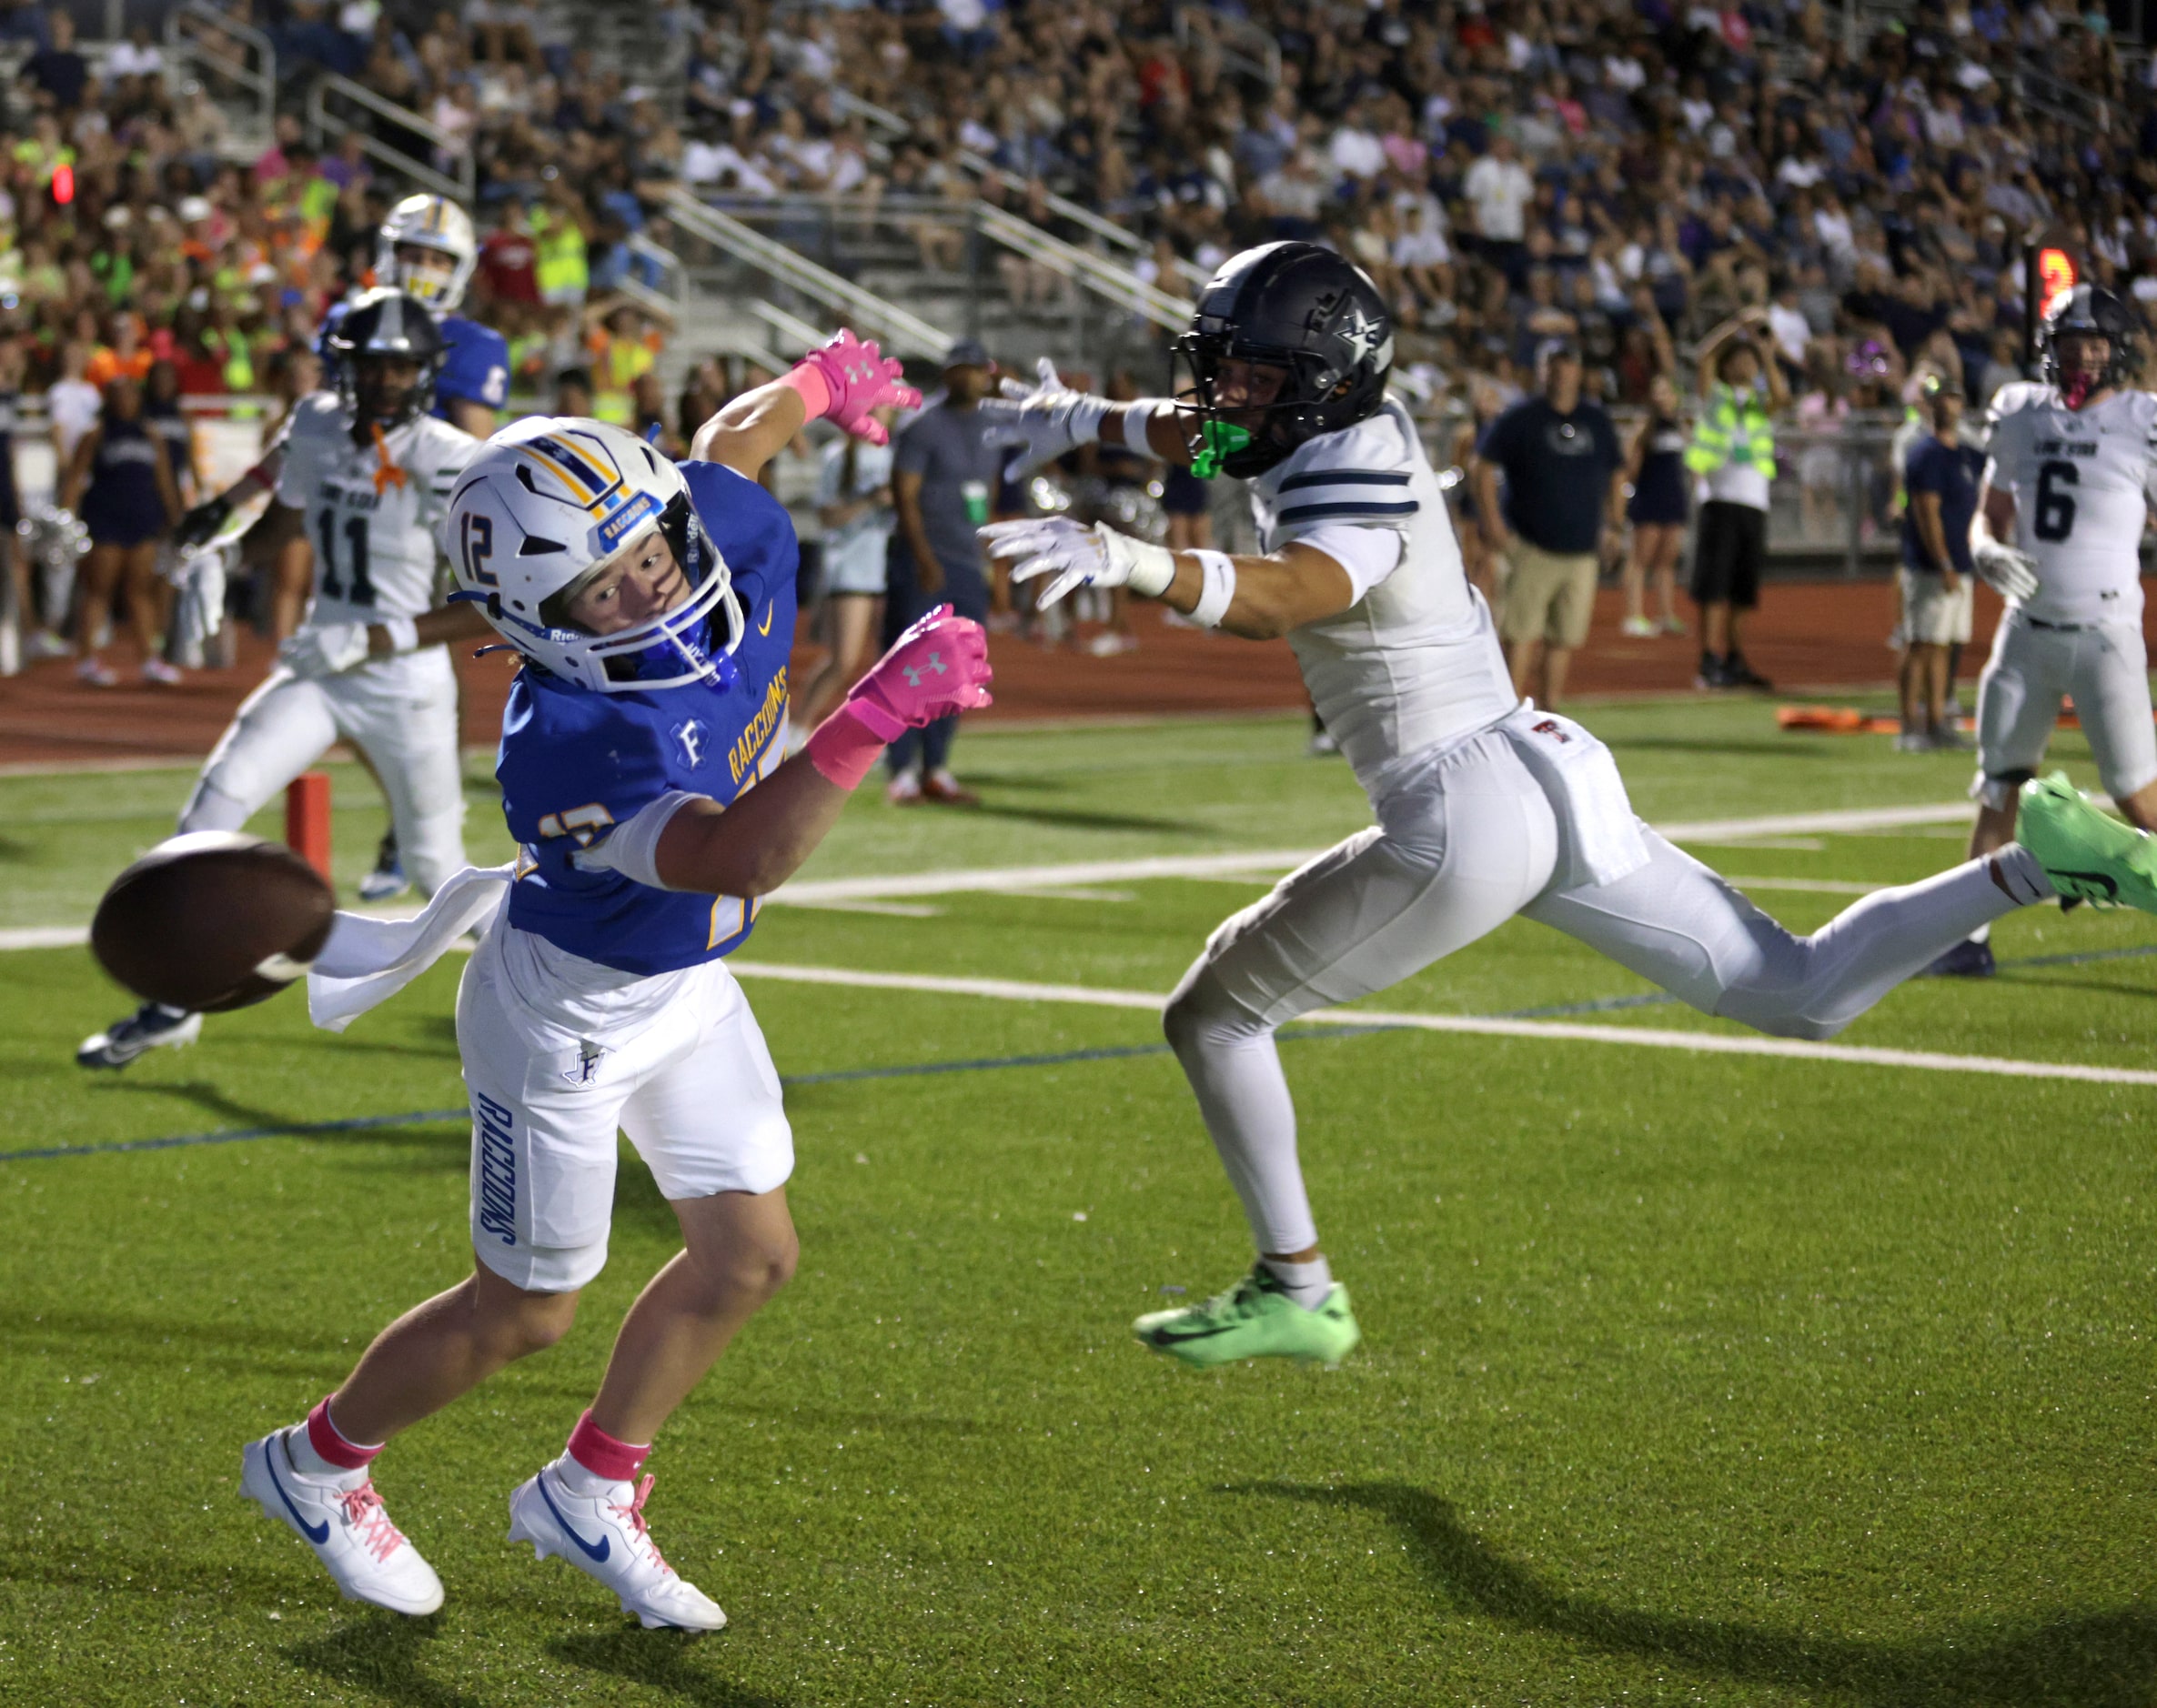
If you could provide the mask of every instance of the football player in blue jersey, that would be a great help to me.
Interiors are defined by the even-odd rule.
[[[647,1626],[717,1629],[724,1613],[667,1565],[649,1534],[638,1472],[657,1430],[795,1265],[797,1246],[783,1191],[793,1157],[780,1085],[757,1023],[723,959],[751,931],[759,899],[797,868],[900,730],[987,700],[985,640],[978,626],[940,609],[909,630],[792,759],[784,759],[797,545],[787,514],[753,477],[810,417],[881,437],[870,410],[912,396],[872,347],[843,334],[781,379],[741,396],[699,430],[690,461],[676,466],[632,434],[590,420],[541,417],[505,429],[464,470],[442,529],[461,589],[525,661],[506,710],[497,773],[519,855],[513,868],[462,874],[408,927],[341,915],[309,989],[317,1020],[336,1025],[393,990],[483,911],[495,920],[460,984],[457,1030],[473,1117],[470,1225],[477,1260],[471,1277],[398,1319],[307,1418],[246,1448],[243,1490],[308,1541],[347,1596],[416,1615],[440,1605],[439,1580],[382,1512],[368,1467],[383,1442],[568,1331],[580,1291],[605,1264],[619,1130],[627,1130],[677,1214],[686,1247],[650,1281],[623,1322],[601,1387],[558,1457],[510,1496],[510,1535],[595,1577]],[[336,991],[367,993],[338,1010]]]
[[[398,288],[424,304],[436,321],[443,344],[431,414],[481,439],[492,433],[508,397],[509,361],[507,341],[502,335],[456,312],[477,266],[478,247],[472,221],[465,210],[441,196],[420,192],[398,201],[378,230],[375,285]],[[188,510],[172,533],[176,546],[184,549],[204,546],[224,527],[235,510],[257,492],[274,490],[281,475],[287,440],[280,432],[258,463],[228,488]],[[392,829],[385,834],[375,869],[360,881],[359,893],[366,900],[389,899],[409,888]],[[307,541],[296,536],[277,544],[280,582],[295,586],[305,584]],[[336,358],[328,342],[352,305],[349,297],[331,306],[317,334],[317,349],[331,372]]]

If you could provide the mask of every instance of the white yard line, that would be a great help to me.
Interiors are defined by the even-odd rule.
[[[1154,857],[989,869],[964,869],[793,882],[768,898],[774,904],[925,917],[911,911],[860,905],[949,894],[1067,890],[1153,879],[1181,879],[1259,882],[1299,866],[1323,849],[1303,849]],[[1870,831],[1954,822],[1968,819],[1973,809],[1966,801],[1923,806],[1838,810],[1658,825],[1655,828],[1672,841],[1699,844],[1776,835]],[[87,940],[87,927],[0,928],[0,951],[75,946]],[[1733,879],[1742,887],[1818,889],[1821,893],[1870,893],[1870,886],[1827,889],[1828,880],[1806,880]],[[418,911],[417,902],[400,902],[380,917],[407,917]]]
[[[1390,1027],[1455,1034],[1609,1044],[1708,1053],[1838,1062],[1887,1068],[2157,1087],[2157,1071],[1833,1044],[1795,1040],[1577,1023],[1327,1008],[1304,1017],[1308,1022]],[[733,959],[728,963],[739,977],[802,983],[983,998],[994,1000],[1066,1003],[1158,1013],[1166,998],[1151,993],[1080,986],[771,964]]]

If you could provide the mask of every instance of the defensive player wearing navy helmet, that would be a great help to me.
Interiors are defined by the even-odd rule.
[[[1287,1020],[1385,989],[1521,913],[1581,939],[1698,1009],[1783,1036],[1828,1038],[1978,924],[2053,894],[2052,861],[2014,846],[1910,888],[1878,892],[1810,938],[1794,937],[1714,873],[1638,821],[1610,752],[1585,728],[1515,696],[1487,609],[1465,576],[1438,484],[1413,419],[1383,388],[1392,349],[1382,302],[1351,265],[1309,245],[1271,245],[1232,257],[1204,289],[1182,349],[1197,375],[1194,398],[1113,405],[1066,388],[1045,364],[1038,386],[983,409],[1022,443],[1021,467],[1091,440],[1249,477],[1260,554],[1176,551],[1060,517],[997,524],[982,531],[1019,582],[1044,578],[1046,602],[1081,585],[1124,586],[1233,634],[1288,638],[1315,707],[1367,791],[1377,822],[1304,867],[1215,932],[1168,1003],[1164,1026],[1245,1210],[1260,1258],[1248,1277],[1213,1301],[1139,1319],[1134,1331],[1148,1347],[1203,1366],[1275,1354],[1331,1362],[1354,1349],[1360,1331],[1320,1249],[1296,1155],[1296,1119],[1273,1039]],[[2099,818],[2068,791],[2027,808],[2119,874],[2121,895],[2157,909],[2157,882],[2132,877]]]
[[[1176,340],[1175,351],[1190,366],[1195,384],[1194,412],[1225,474],[1246,479],[1272,468],[1312,438],[1354,426],[1381,408],[1395,348],[1391,313],[1367,276],[1331,249],[1308,242],[1281,241],[1241,252],[1224,266],[1200,293],[1190,328]],[[1248,365],[1282,377],[1263,403],[1245,394],[1229,402],[1223,381],[1230,364]]]

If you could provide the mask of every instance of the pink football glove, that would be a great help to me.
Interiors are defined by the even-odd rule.
[[[977,622],[953,615],[949,606],[939,605],[908,628],[881,659],[852,688],[842,706],[815,729],[805,748],[813,766],[829,780],[848,790],[857,786],[875,763],[882,749],[908,728],[919,728],[953,712],[986,707],[993,702],[985,686],[993,678],[987,657],[985,632]]]
[[[876,342],[861,340],[850,329],[842,329],[822,346],[808,354],[781,380],[802,395],[808,419],[830,418],[850,434],[876,446],[887,442],[888,431],[870,412],[885,405],[911,407],[921,404],[921,393],[902,381],[901,362],[882,357]]]

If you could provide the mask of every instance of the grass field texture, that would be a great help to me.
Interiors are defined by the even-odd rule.
[[[0,1703],[1007,1703],[2140,1705],[2157,1703],[2157,1470],[2151,1452],[2157,1229],[2151,1088],[1523,1038],[1302,1029],[1285,1048],[1322,1230],[1367,1338],[1343,1369],[1179,1370],[1134,1346],[1131,1316],[1225,1286],[1249,1261],[1240,1216],[1153,1019],[1135,1010],[745,979],[790,1092],[802,1269],[660,1438],[651,1516],[669,1559],[728,1608],[731,1629],[701,1641],[634,1628],[590,1581],[504,1542],[508,1491],[553,1453],[597,1381],[620,1311],[678,1241],[669,1212],[625,1146],[610,1261],[570,1338],[397,1441],[377,1469],[390,1511],[443,1574],[449,1604],[418,1623],[341,1603],[297,1540],[236,1497],[239,1445],[318,1399],[382,1321],[467,1271],[465,1124],[452,1116],[297,1136],[260,1130],[459,1109],[449,963],[338,1038],[311,1030],[296,998],[212,1021],[203,1043],[94,1080],[71,1066],[73,1045],[126,1007],[79,948],[0,956],[1,1151],[201,1138],[223,1141],[0,1160]],[[967,736],[978,814],[854,804],[804,879],[1317,848],[1368,821],[1340,763],[1304,759],[1297,721],[1262,719]],[[1263,891],[1254,878],[1139,879],[910,899],[907,912],[770,907],[747,954],[757,963],[1165,992],[1219,918]],[[2156,1070],[2157,919],[2045,909],[2002,922],[1998,981],[1906,986],[1844,1035],[1853,1045]],[[1884,738],[1781,736],[1764,705],[1683,703],[1594,709],[1645,815],[1665,824],[1955,801],[1968,761],[1892,755]],[[5,929],[80,924],[116,868],[168,830],[187,772],[0,779]],[[1601,1025],[1729,1034],[1564,938],[1518,921],[1370,1006],[1481,1017],[1582,1009]],[[1740,835],[1693,846],[1799,929],[1816,927],[1865,887],[1914,879],[1960,858],[1960,826]],[[363,777],[338,768],[340,876],[365,869],[381,819]],[[472,763],[473,858],[507,858],[483,760]],[[2063,733],[2056,756],[2093,787],[2081,738]]]

